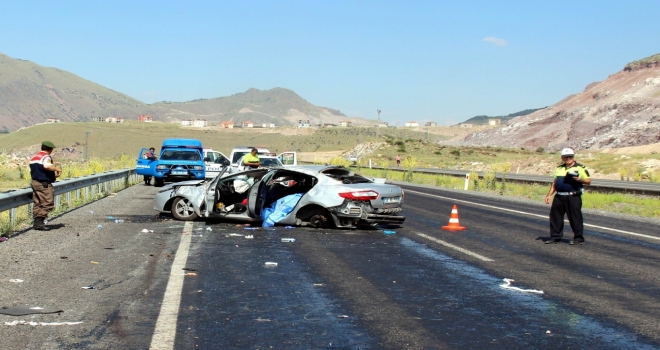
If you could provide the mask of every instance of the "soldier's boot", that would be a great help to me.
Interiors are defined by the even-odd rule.
[[[34,220],[33,229],[43,231],[49,231],[50,229],[49,227],[45,225],[45,218],[41,217],[35,217]]]

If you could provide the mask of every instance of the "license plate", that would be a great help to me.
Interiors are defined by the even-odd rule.
[[[170,173],[173,175],[187,175],[188,173],[188,172],[184,170],[185,171],[178,170],[174,170]]]
[[[382,201],[384,204],[395,203],[399,203],[401,199],[401,197],[384,197],[383,196]]]

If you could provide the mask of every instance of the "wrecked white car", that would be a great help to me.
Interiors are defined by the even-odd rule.
[[[370,179],[355,173],[349,169],[336,166],[300,166],[282,168],[249,170],[223,177],[222,173],[211,181],[190,181],[170,184],[159,191],[155,198],[155,211],[171,213],[177,220],[194,220],[198,218],[218,218],[230,221],[259,222],[281,225],[344,228],[371,227],[381,224],[401,225],[405,219],[401,214],[404,197],[403,190],[397,185],[375,183]]]

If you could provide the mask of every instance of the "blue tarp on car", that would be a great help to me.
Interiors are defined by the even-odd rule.
[[[278,222],[288,215],[293,209],[304,194],[300,193],[296,194],[289,195],[279,199],[275,202],[269,207],[262,210],[261,217],[263,218],[263,222],[262,227],[272,227]]]

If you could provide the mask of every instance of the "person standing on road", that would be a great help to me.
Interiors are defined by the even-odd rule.
[[[156,160],[157,158],[156,154],[155,153],[155,148],[151,147],[148,152],[145,152],[144,157],[146,159],[152,160]],[[146,175],[144,175],[143,178],[145,185],[150,185],[151,180],[152,176]]]
[[[260,166],[260,161],[257,155],[258,151],[256,148],[253,148],[250,153],[246,154],[243,159],[243,165],[244,165],[250,168],[259,168]]]
[[[545,199],[545,203],[549,205],[551,196],[556,192],[551,207],[549,219],[550,227],[550,239],[544,243],[549,244],[554,244],[559,243],[563,235],[564,221],[564,215],[566,214],[574,234],[573,240],[569,241],[569,245],[584,244],[583,229],[582,202],[583,186],[591,184],[590,174],[585,166],[576,162],[574,158],[575,154],[574,150],[570,148],[564,148],[561,152],[561,158],[563,163],[556,168],[554,175],[555,179],[552,184],[549,192]]]
[[[34,220],[33,229],[45,231],[51,230],[45,224],[45,220],[54,207],[54,189],[53,184],[61,174],[61,169],[55,166],[50,155],[55,147],[53,143],[49,141],[43,141],[41,147],[41,151],[35,154],[30,161],[31,185],[33,192],[33,216]]]
[[[396,158],[396,162],[397,166],[400,166],[401,159],[400,155],[397,155]]]

